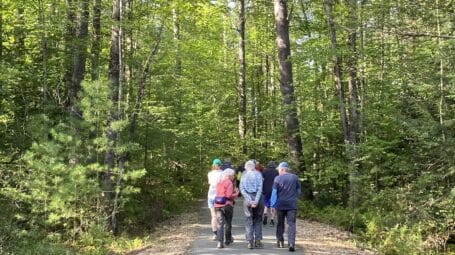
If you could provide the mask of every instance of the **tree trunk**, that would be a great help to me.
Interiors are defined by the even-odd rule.
[[[444,79],[444,67],[442,47],[441,36],[441,30],[439,12],[440,7],[439,4],[439,0],[436,0],[436,18],[437,20],[438,46],[440,58],[439,63],[439,92],[440,96],[438,106],[439,120],[441,128],[441,137],[443,142],[447,141],[446,140],[446,137],[444,128],[443,123],[444,125],[444,117],[443,119],[444,113],[443,114],[444,104],[444,99],[445,95],[444,90],[445,90]]]
[[[173,24],[173,36],[175,47],[174,46],[175,62],[175,73],[177,77],[181,75],[182,69],[182,63],[180,55],[180,28],[179,15],[178,4],[177,2],[172,10]]]
[[[0,63],[2,62],[3,52],[3,21],[2,11],[0,11]],[[2,0],[0,0],[0,10],[3,10],[3,5]],[[1,81],[0,83],[0,89],[1,87]]]
[[[287,139],[287,143],[290,153],[292,162],[295,164],[297,173],[303,176],[305,173],[305,166],[303,156],[302,144],[299,127],[299,122],[297,116],[297,108],[294,96],[292,69],[292,64],[290,58],[291,52],[289,36],[289,24],[287,8],[285,0],[274,0],[274,9],[276,28],[279,65],[280,81],[280,88],[282,96],[282,100],[284,111],[284,121]],[[305,183],[302,187],[304,197],[307,199],[312,199],[312,193],[309,183]]]
[[[74,11],[75,9],[73,0],[66,0],[66,18],[65,23],[64,46],[64,79],[66,94],[65,102],[65,106],[71,113],[72,104],[73,104],[71,96],[73,93],[73,75],[74,67],[73,69],[74,61],[73,56],[75,50],[75,46],[74,39],[76,33],[76,29],[75,22],[76,16]]]
[[[239,135],[241,143],[241,151],[244,155],[246,152],[246,140],[245,142],[246,134],[246,79],[245,81],[246,73],[245,50],[245,11],[244,0],[238,0],[239,27],[238,25],[239,39],[238,56],[239,68],[238,91],[239,112],[238,116],[239,126]]]
[[[101,50],[101,0],[94,0],[93,9],[93,36],[91,54],[91,81],[95,81],[99,79],[100,54]]]
[[[45,18],[43,1],[39,0],[38,4],[39,12],[39,20],[41,27],[42,25],[42,29],[40,32],[40,39],[41,43],[40,44],[41,48],[42,66],[43,70],[42,71],[42,91],[43,103],[42,101],[43,112],[45,115],[45,109],[47,104],[48,82],[48,75],[47,64],[48,58],[47,45],[47,41],[45,29]],[[0,1],[0,5],[2,5],[1,4],[1,0]],[[0,30],[0,35],[1,33],[1,28]],[[0,63],[1,61],[1,56],[0,58]],[[0,9],[1,11],[1,6]],[[1,19],[0,22],[1,24]]]
[[[106,169],[102,176],[103,191],[108,203],[109,225],[114,234],[118,232],[118,225],[115,208],[115,203],[113,209],[109,209],[110,205],[114,198],[113,189],[113,185],[111,177],[115,166],[115,160],[117,156],[116,152],[116,148],[118,137],[118,130],[114,129],[114,122],[119,121],[119,113],[118,109],[120,81],[120,45],[121,41],[119,24],[121,19],[121,0],[113,0],[113,8],[112,17],[113,23],[111,33],[111,41],[108,80],[109,80],[109,99],[112,103],[112,107],[108,114],[107,121],[106,137],[107,139],[107,148],[105,153],[104,162]]]
[[[329,33],[330,38],[332,55],[333,67],[333,74],[334,78],[339,101],[338,104],[340,115],[343,132],[344,143],[347,144],[349,139],[349,134],[348,127],[347,116],[345,108],[345,103],[344,90],[341,81],[342,81],[341,66],[341,59],[338,53],[337,44],[336,33],[333,16],[333,0],[325,0],[324,2],[327,22]]]
[[[347,147],[347,153],[349,164],[350,202],[354,211],[358,203],[359,190],[358,169],[357,161],[356,160],[358,156],[357,148],[359,141],[358,118],[358,108],[359,110],[357,94],[357,52],[356,48],[357,26],[357,0],[348,0],[346,3],[349,11],[348,24],[348,40],[349,54],[347,60],[347,65],[349,76],[348,80],[349,96],[349,143]]]
[[[79,19],[77,22],[76,37],[73,55],[73,67],[71,83],[69,89],[68,87],[70,113],[74,116],[80,118],[82,113],[76,106],[78,99],[78,94],[81,88],[81,83],[84,77],[86,60],[87,52],[88,24],[89,14],[89,0],[82,0],[80,4],[80,12]]]
[[[149,74],[151,64],[154,56],[157,54],[161,40],[161,36],[164,25],[164,22],[160,27],[155,43],[151,48],[150,46],[150,52],[145,63],[141,78],[138,85],[138,89],[136,101],[129,119],[130,119],[129,136],[129,140],[132,141],[136,126],[137,117],[141,107],[145,90],[145,86],[147,78]]]

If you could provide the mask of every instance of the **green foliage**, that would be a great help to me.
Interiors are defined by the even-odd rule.
[[[305,201],[307,202],[300,202],[298,205],[298,216],[301,217],[337,226],[345,230],[348,230],[352,228],[352,212],[348,209],[342,206],[333,205],[322,207],[317,206],[313,203]],[[355,224],[360,224],[360,221],[357,223]]]
[[[372,238],[377,238],[376,241],[380,243],[378,251],[383,254],[422,254],[423,250],[421,231],[419,227],[415,226],[411,227],[398,225],[385,232],[382,237],[375,235],[374,230],[375,227],[369,225],[368,231],[371,231],[373,236],[371,236],[371,240],[375,240]],[[367,232],[367,235],[371,233]]]

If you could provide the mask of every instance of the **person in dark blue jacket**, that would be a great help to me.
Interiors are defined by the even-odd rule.
[[[295,251],[296,222],[297,208],[297,203],[299,196],[301,193],[301,186],[298,177],[294,174],[288,172],[289,166],[287,162],[281,162],[278,167],[279,176],[274,179],[271,198],[271,206],[276,209],[277,215],[277,227],[276,231],[277,245],[280,248],[284,248],[284,237],[283,235],[285,227],[285,218],[287,219],[288,229],[288,243],[289,251]]]

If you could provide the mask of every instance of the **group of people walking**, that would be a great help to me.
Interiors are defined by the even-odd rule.
[[[285,220],[287,221],[288,227],[288,247],[289,251],[295,251],[295,247],[297,200],[301,192],[300,181],[295,174],[289,173],[289,166],[287,162],[281,162],[277,168],[274,161],[268,163],[266,170],[263,171],[258,162],[254,160],[247,161],[241,169],[245,171],[238,170],[237,172],[231,168],[230,162],[222,163],[220,159],[214,159],[212,162],[212,169],[208,174],[209,189],[208,194],[208,205],[211,215],[211,225],[213,233],[213,240],[217,240],[217,248],[223,248],[234,241],[232,234],[232,221],[234,210],[235,199],[241,195],[244,198],[242,207],[245,217],[245,235],[248,249],[263,248],[262,225],[266,225],[270,216],[270,226],[275,226],[275,215],[277,219],[276,226],[276,239],[278,248],[284,248],[284,240]],[[236,179],[240,180],[237,188]]]

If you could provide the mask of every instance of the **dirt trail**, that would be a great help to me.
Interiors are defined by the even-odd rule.
[[[141,249],[129,253],[130,255],[173,254],[207,255],[214,254],[242,254],[263,255],[292,254],[334,255],[339,254],[354,255],[367,255],[374,254],[373,252],[360,249],[354,245],[348,233],[336,229],[328,225],[304,220],[298,220],[297,225],[296,251],[292,253],[285,249],[280,249],[276,248],[275,235],[275,228],[270,226],[263,226],[264,244],[264,249],[247,249],[244,239],[244,220],[241,208],[241,199],[236,204],[234,213],[233,226],[234,243],[222,249],[216,249],[216,242],[211,240],[212,235],[209,223],[209,213],[205,202],[201,201],[196,209],[165,222],[152,236],[152,243]],[[287,243],[285,235],[285,245]]]

